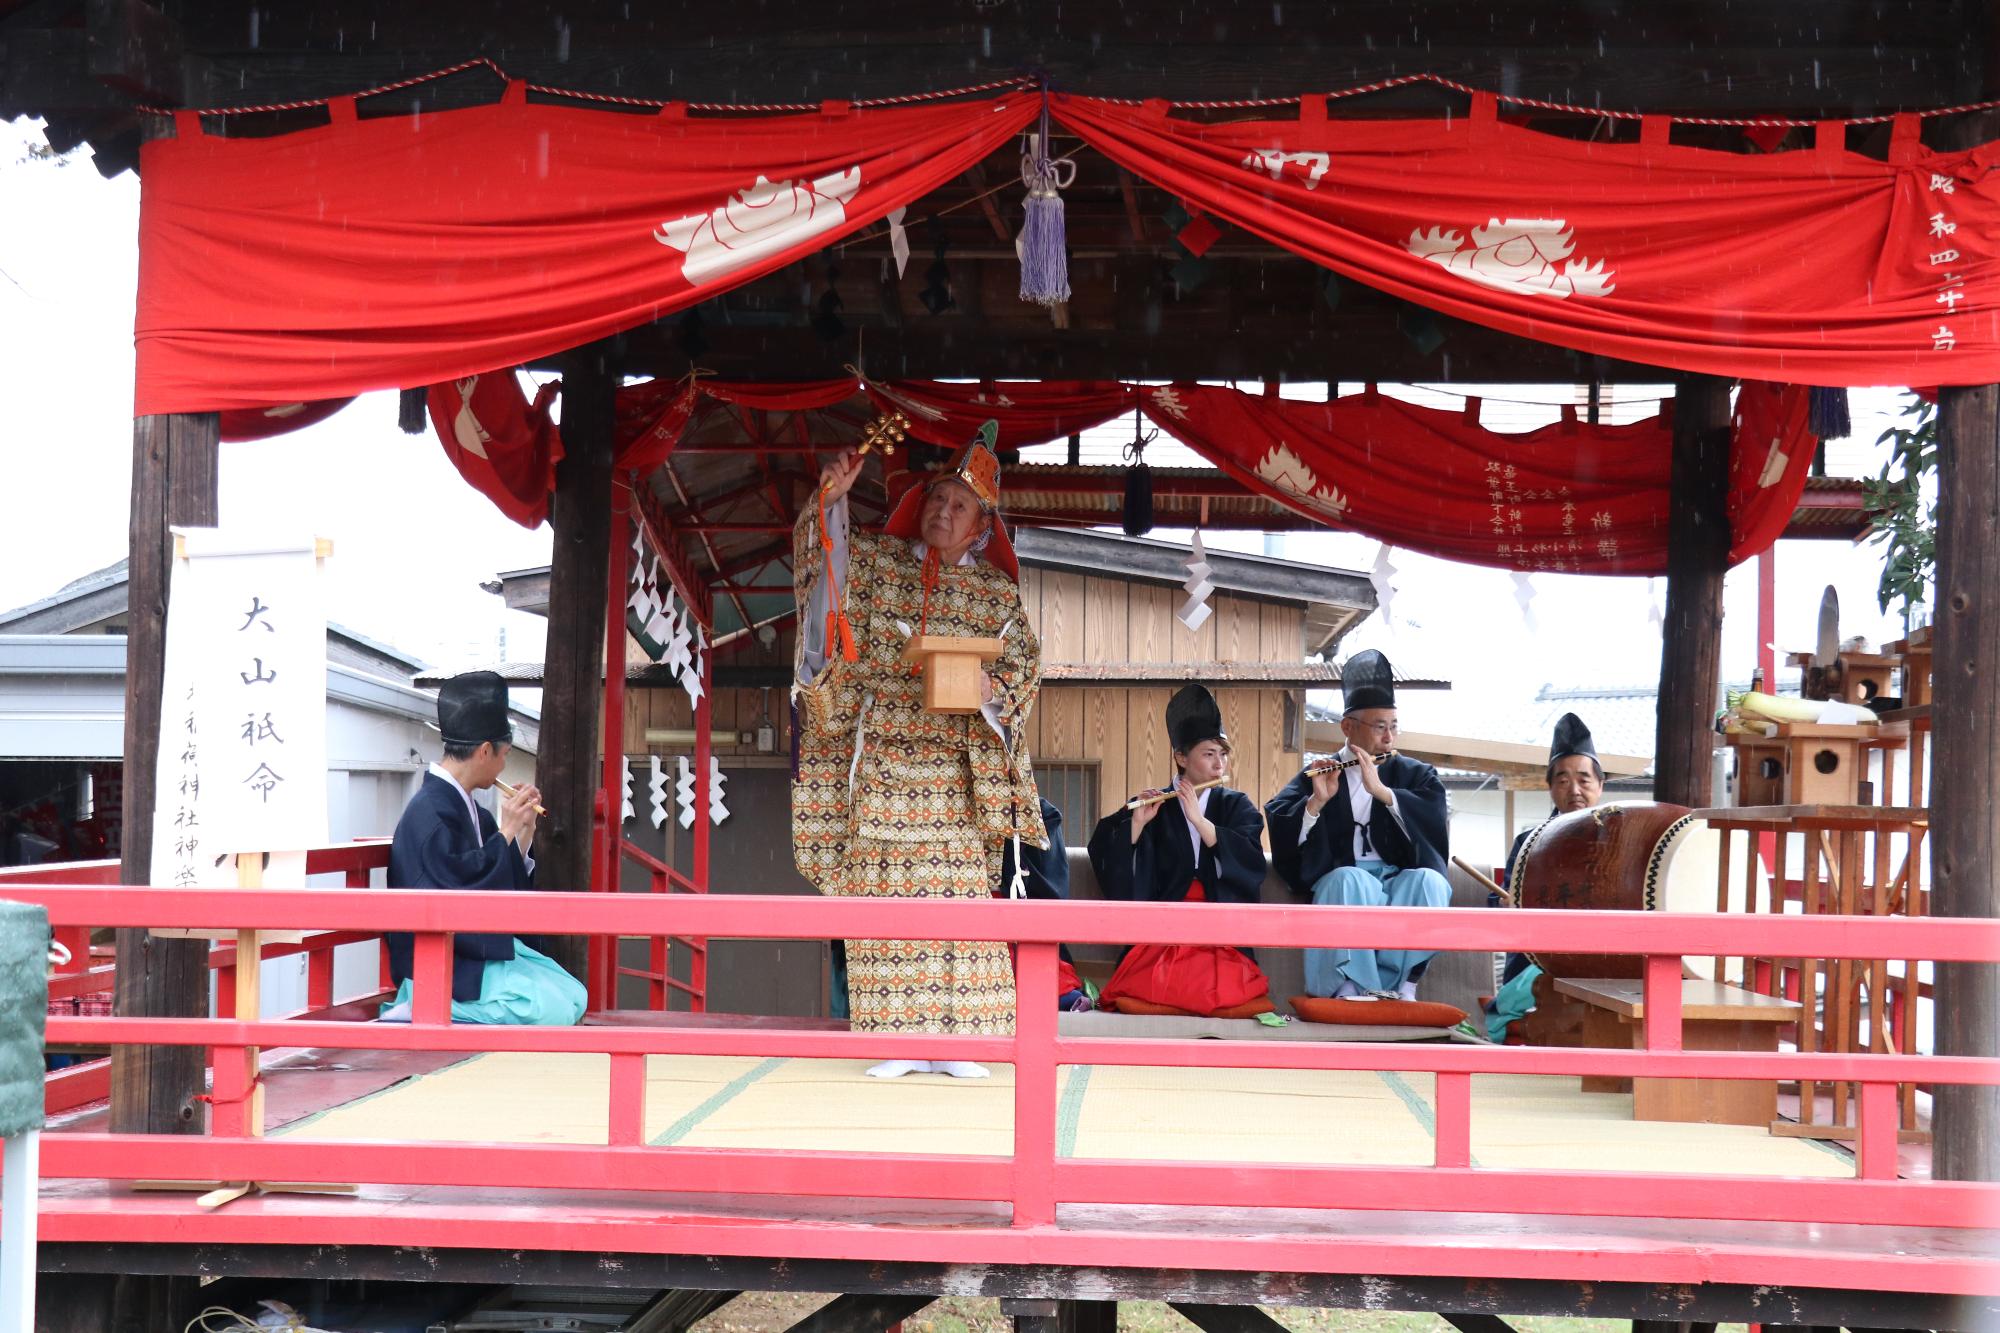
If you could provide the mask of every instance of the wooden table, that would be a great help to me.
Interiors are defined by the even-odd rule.
[[[1768,1126],[1776,1117],[1777,1081],[1642,1078],[1634,1079],[1583,1077],[1582,1091],[1633,1091],[1635,1119]],[[1777,1051],[1778,1027],[1797,1021],[1802,1007],[1797,1003],[1714,981],[1684,979],[1682,998],[1682,1049],[1712,1051]],[[1618,1049],[1643,1049],[1644,983],[1635,979],[1561,979],[1554,982],[1557,992],[1582,1002],[1585,1007],[1585,1045]]]

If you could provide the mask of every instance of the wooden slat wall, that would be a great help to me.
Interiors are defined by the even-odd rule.
[[[1042,643],[1045,662],[1298,662],[1304,654],[1303,607],[1219,593],[1211,598],[1213,613],[1200,632],[1190,633],[1173,616],[1183,596],[1178,589],[1064,571],[1023,568],[1023,606]],[[1168,777],[1172,759],[1164,736],[1164,709],[1172,689],[1046,685],[1027,727],[1027,744],[1037,763],[1097,763],[1099,797],[1107,809],[1136,791]],[[1234,784],[1262,804],[1297,772],[1303,756],[1283,746],[1286,695],[1301,691],[1224,685],[1216,690],[1234,746]],[[644,741],[646,729],[685,729],[693,726],[690,701],[679,687],[627,689],[624,747],[631,756],[668,749]],[[744,731],[754,732],[765,706],[765,690],[724,688],[714,692],[715,753],[742,761],[758,753],[736,739]],[[783,688],[769,690],[769,715],[776,732],[776,758],[789,754],[790,708]],[[791,661],[792,644],[788,633],[772,646],[744,645],[734,660]],[[1088,827],[1070,831],[1077,842],[1088,837]]]

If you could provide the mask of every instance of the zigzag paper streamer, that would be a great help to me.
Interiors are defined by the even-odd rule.
[[[691,706],[698,706],[704,693],[702,657],[706,650],[705,636],[699,624],[694,622],[691,610],[683,622],[677,642],[684,659],[679,681],[690,699]],[[691,624],[693,629],[693,651],[688,650],[688,629]]]
[[[679,810],[678,823],[684,829],[691,828],[695,818],[695,781],[693,772],[685,755],[679,755],[677,759],[679,776],[676,785],[676,794]]]
[[[730,816],[724,800],[724,788],[725,780],[717,756],[711,755],[709,770],[709,817],[712,824],[720,824]]]
[[[667,785],[666,776],[658,754],[649,756],[650,769],[648,784],[652,823],[656,829],[661,828],[667,817]]]
[[[1200,531],[1194,533],[1186,566],[1189,575],[1182,585],[1188,597],[1175,614],[1189,631],[1197,630],[1213,612],[1207,601],[1214,590],[1209,578],[1212,568],[1205,559],[1205,550]]]
[[[621,822],[630,822],[634,817],[635,811],[632,798],[633,776],[629,757],[621,763],[622,785],[622,811]]]

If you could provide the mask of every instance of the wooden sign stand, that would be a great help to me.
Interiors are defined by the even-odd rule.
[[[981,680],[984,666],[998,658],[1002,648],[1002,639],[929,635],[915,635],[905,645],[901,656],[904,661],[921,662],[924,676],[924,707],[930,711],[949,714],[967,714],[979,712],[982,704]]]
[[[238,1052],[217,1056],[211,1093],[212,1115],[230,1131],[253,1137],[264,1136],[264,1097],[259,1071],[260,1048],[244,1047]],[[322,1182],[237,1182],[144,1180],[133,1182],[136,1189],[188,1191],[203,1191],[195,1203],[202,1209],[217,1208],[251,1192],[354,1196],[358,1188],[350,1183]],[[268,932],[251,928],[235,930],[234,1011],[240,1021],[257,1021],[261,1005],[261,946],[268,939],[280,935],[296,938],[297,932]],[[237,888],[261,889],[266,853],[239,853],[236,858]],[[226,934],[188,930],[189,936],[207,934],[211,938],[229,938]]]
[[[215,1059],[210,1095],[212,1127],[223,1133],[262,1137],[265,1128],[263,1087],[259,1073],[260,1048],[246,1047]],[[256,1022],[261,1013],[261,950],[264,942],[298,942],[305,933],[244,928],[232,932],[195,929],[155,930],[156,935],[235,940],[234,1012],[239,1021]],[[134,1189],[200,1191],[197,1207],[213,1210],[251,1192],[354,1196],[358,1188],[349,1182],[240,1182],[135,1180]],[[241,852],[235,856],[236,888],[252,890],[263,888],[268,852]],[[332,554],[332,543],[326,539],[316,541],[315,557],[322,561]],[[185,539],[175,536],[176,558],[185,558]]]

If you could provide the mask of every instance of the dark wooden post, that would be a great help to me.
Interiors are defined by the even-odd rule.
[[[565,455],[557,470],[551,513],[554,542],[551,572],[540,750],[537,757],[537,781],[550,814],[537,836],[538,887],[582,892],[590,888],[594,805],[600,786],[599,759],[602,661],[605,649],[614,401],[618,379],[616,347],[607,341],[576,351],[565,368],[561,425]],[[530,942],[559,961],[581,980],[586,980],[586,941],[578,936]]]
[[[1658,800],[1702,808],[1712,803],[1714,735],[1712,728],[1719,674],[1723,584],[1730,542],[1727,506],[1730,433],[1728,381],[1698,375],[1679,382],[1674,402],[1673,449],[1670,489],[1668,571],[1656,729],[1654,796]]]
[[[166,614],[173,557],[170,526],[215,526],[217,519],[218,416],[209,413],[148,416],[135,420],[129,539],[127,643],[123,753],[122,881],[133,886],[151,883],[157,755],[161,730]],[[196,1096],[203,1084],[204,1052],[200,1047],[119,1047],[112,1057],[111,1124],[115,1132],[194,1133],[203,1127]],[[153,939],[143,928],[117,930],[114,1013],[138,1016],[206,1016],[209,995],[206,940]]]
[[[1934,709],[1930,841],[1933,913],[1938,916],[2000,917],[2000,806],[2000,659],[2000,523],[2000,385],[1941,389],[1938,436],[1938,516],[1934,594]],[[1934,1101],[1935,1176],[1961,1180],[2000,1180],[2000,1088],[1938,1085]],[[2000,1056],[2000,965],[1958,962],[1936,967],[1935,1048],[1940,1055]]]

